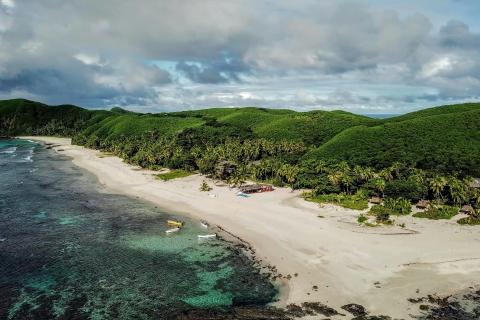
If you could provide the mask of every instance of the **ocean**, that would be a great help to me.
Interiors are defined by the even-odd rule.
[[[93,175],[73,165],[69,158],[59,155],[39,144],[23,140],[0,140],[0,319],[175,319],[181,314],[195,309],[228,310],[236,306],[249,305],[263,306],[276,298],[278,291],[254,266],[250,260],[222,240],[199,242],[196,235],[208,233],[197,221],[167,213],[149,204],[125,196],[107,193]],[[167,219],[185,220],[185,228],[173,235],[165,235]]]

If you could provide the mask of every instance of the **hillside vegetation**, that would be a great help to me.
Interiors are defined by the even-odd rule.
[[[453,107],[448,108],[451,112],[442,113],[436,112],[418,112],[417,117],[405,116],[409,120],[397,121],[387,121],[382,125],[370,127],[361,126],[347,129],[319,147],[306,154],[306,159],[345,160],[351,164],[356,164],[378,168],[384,168],[395,162],[404,162],[425,169],[430,169],[442,172],[457,172],[465,174],[480,175],[480,106],[476,104],[476,108],[468,108],[464,111],[455,112]]]
[[[247,179],[270,182],[276,185],[288,185],[294,188],[309,188],[314,191],[308,197],[314,201],[331,201],[351,207],[363,207],[368,196],[375,195],[392,199],[388,203],[400,203],[402,208],[407,207],[409,202],[425,198],[434,199],[446,205],[477,204],[480,200],[480,191],[469,188],[470,176],[480,176],[480,104],[465,104],[432,108],[385,120],[374,119],[341,111],[322,111],[300,112],[259,108],[221,108],[158,114],[140,114],[117,108],[107,111],[92,111],[69,105],[51,107],[40,103],[18,99],[0,102],[0,136],[19,135],[46,135],[71,136],[74,143],[116,154],[129,163],[155,169],[165,167],[187,171],[198,171],[230,182],[236,186]],[[396,210],[396,205],[391,208],[376,208],[380,221],[385,221],[385,215]]]

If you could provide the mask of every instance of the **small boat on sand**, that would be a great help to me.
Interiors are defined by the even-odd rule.
[[[209,225],[205,220],[201,220],[200,223],[202,227],[207,228],[209,227]]]
[[[165,234],[170,234],[178,232],[180,229],[179,227],[175,227],[177,228],[173,228],[165,231],[167,233]]]
[[[215,234],[210,234],[208,235],[198,235],[198,239],[201,240],[216,239],[217,235]]]
[[[167,224],[170,226],[178,227],[179,228],[183,227],[183,225],[184,223],[180,221],[172,220],[167,220]]]
[[[242,192],[237,192],[236,195],[238,197],[248,198],[249,196],[249,195]]]

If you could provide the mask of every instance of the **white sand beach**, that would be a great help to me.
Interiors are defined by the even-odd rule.
[[[285,279],[286,287],[280,305],[309,301],[320,302],[340,310],[340,306],[350,303],[362,304],[371,314],[383,314],[398,318],[409,319],[411,314],[418,314],[418,305],[411,304],[407,299],[438,293],[444,295],[480,284],[480,227],[461,226],[452,221],[437,221],[404,217],[397,219],[397,223],[402,222],[406,225],[405,229],[396,226],[386,227],[361,227],[356,222],[359,212],[332,206],[320,208],[318,204],[306,202],[299,197],[299,192],[292,192],[288,189],[278,188],[273,192],[252,195],[248,198],[237,197],[234,190],[224,187],[218,187],[208,180],[216,197],[210,197],[207,192],[200,192],[199,187],[204,177],[197,175],[165,182],[154,179],[153,172],[129,166],[114,156],[99,157],[99,152],[70,144],[70,139],[43,137],[21,137],[23,138],[58,144],[57,152],[72,157],[73,163],[93,173],[109,192],[120,193],[151,201],[166,211],[176,214],[188,214],[220,226],[249,243],[256,250],[256,258],[267,264],[274,265],[283,276],[292,275],[290,280]]]

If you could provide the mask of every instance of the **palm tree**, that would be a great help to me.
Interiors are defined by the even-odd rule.
[[[430,188],[434,195],[437,200],[440,196],[441,198],[442,193],[447,185],[448,182],[446,178],[442,176],[435,176],[434,178],[430,180],[429,184]]]
[[[350,192],[350,187],[353,185],[354,181],[353,177],[349,174],[346,172],[342,172],[340,178],[341,185],[345,187],[345,190],[348,195]]]
[[[467,200],[468,196],[468,192],[467,191],[464,183],[460,180],[456,178],[451,178],[448,184],[450,196],[452,200],[455,204],[459,205],[463,203]]]
[[[374,178],[376,179],[372,180],[372,184],[377,192],[379,192],[384,198],[384,192],[386,184],[385,180],[381,178]]]
[[[339,171],[332,171],[328,176],[329,181],[335,186],[339,186],[341,182],[342,177],[342,173]]]
[[[385,180],[385,181],[389,181],[393,180],[393,176],[390,168],[384,168],[386,169],[382,169],[379,173],[379,176]]]
[[[294,186],[294,184],[297,178],[299,172],[299,168],[297,166],[285,164],[280,169],[280,175],[284,177],[289,185],[291,186],[293,192]]]

